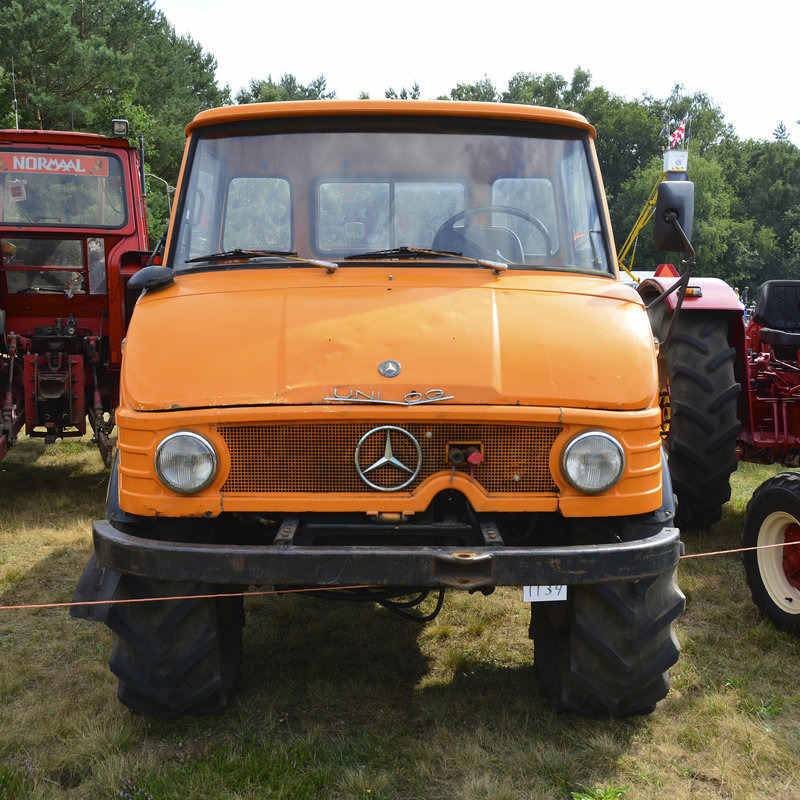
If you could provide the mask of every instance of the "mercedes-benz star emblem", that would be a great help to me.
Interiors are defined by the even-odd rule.
[[[357,473],[363,482],[375,490],[388,492],[403,489],[415,480],[422,466],[422,451],[417,439],[404,429],[396,426],[382,426],[368,431],[359,441],[355,450],[355,465]],[[380,447],[380,438],[376,443],[371,442],[372,437],[383,437],[382,455],[365,464],[361,462],[363,452],[365,461],[376,452],[376,444]],[[403,458],[398,457],[395,452],[402,452]],[[374,480],[366,476],[371,474]]]
[[[388,378],[394,377],[400,374],[401,370],[401,365],[396,360],[386,360],[379,365],[378,370],[381,376]]]

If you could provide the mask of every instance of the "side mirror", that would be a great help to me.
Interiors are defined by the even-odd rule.
[[[174,282],[174,270],[163,266],[155,265],[151,265],[143,268],[136,272],[129,280],[127,286],[133,291],[140,292],[144,290],[154,291],[165,288]]]
[[[689,243],[691,238],[694,210],[694,184],[689,181],[666,181],[659,184],[655,214],[655,246],[658,251],[679,252],[692,252]]]

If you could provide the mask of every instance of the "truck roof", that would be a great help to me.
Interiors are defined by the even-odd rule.
[[[446,101],[382,100],[378,101],[364,100],[345,101],[333,100],[312,100],[256,103],[210,109],[199,113],[186,128],[187,135],[196,128],[219,124],[269,118],[336,116],[393,116],[470,117],[476,119],[518,120],[568,126],[585,130],[594,139],[595,129],[583,116],[574,112],[558,109],[516,104],[498,103]]]
[[[32,129],[0,129],[0,146],[10,143],[17,144],[21,143],[34,145],[40,145],[44,144],[70,146],[70,145],[89,146],[93,145],[113,148],[132,149],[131,145],[125,137],[111,137],[98,134],[81,132]]]

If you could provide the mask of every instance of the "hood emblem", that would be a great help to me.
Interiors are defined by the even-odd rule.
[[[387,492],[403,489],[415,480],[422,466],[422,451],[417,439],[404,429],[396,426],[382,426],[368,431],[359,441],[355,450],[355,465],[357,473],[363,482],[375,490]],[[376,452],[382,454],[375,458]]]
[[[387,360],[382,362],[378,367],[378,371],[381,376],[388,378],[395,377],[401,373],[401,367],[400,363],[394,360]]]

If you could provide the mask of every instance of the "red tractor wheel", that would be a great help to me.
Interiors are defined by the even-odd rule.
[[[744,547],[760,549],[745,552],[744,561],[747,578],[754,601],[762,613],[781,629],[800,635],[800,475],[796,472],[783,472],[765,482],[756,490],[747,506],[742,542]]]

